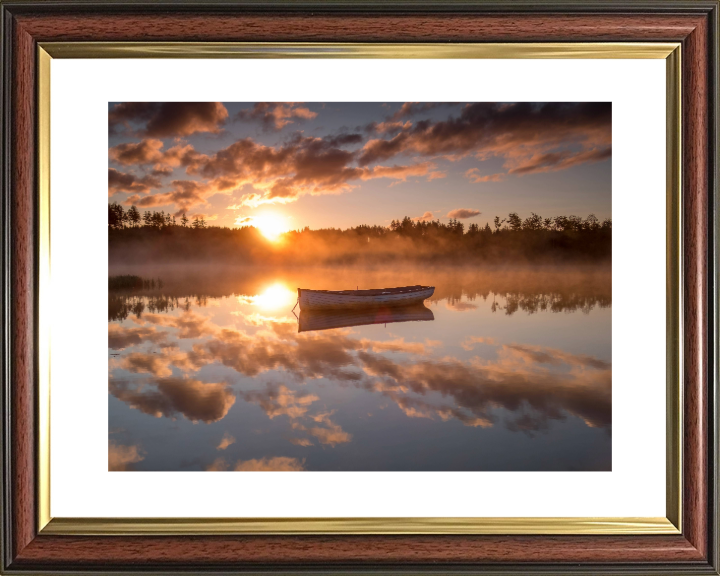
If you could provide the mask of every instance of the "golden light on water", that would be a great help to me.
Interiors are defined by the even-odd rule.
[[[297,300],[297,292],[280,283],[275,283],[267,288],[261,293],[257,295],[249,297],[240,297],[243,303],[250,303],[264,310],[274,310],[287,307],[289,310]]]

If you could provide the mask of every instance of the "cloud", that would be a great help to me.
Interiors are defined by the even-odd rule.
[[[154,188],[160,187],[161,183],[157,177],[152,175],[147,175],[140,178],[132,174],[121,172],[113,168],[108,168],[108,191],[110,196],[120,192],[139,193],[143,194],[149,192]]]
[[[603,147],[605,148],[594,149],[578,153],[574,153],[569,151],[556,152],[543,154],[537,154],[526,160],[521,164],[509,170],[509,173],[521,175],[525,174],[554,171],[566,169],[579,164],[597,162],[608,159],[612,156],[610,147]]]
[[[473,209],[463,208],[455,209],[450,211],[447,215],[448,218],[465,219],[471,218],[480,215],[481,213],[480,211]]]
[[[108,471],[126,471],[132,468],[131,465],[145,459],[139,446],[133,445],[129,446],[119,445],[110,440],[108,447]]]
[[[325,412],[309,417],[318,424],[322,424],[323,426],[316,426],[312,425],[309,427],[299,422],[293,422],[292,427],[294,430],[303,431],[316,437],[320,443],[324,445],[335,446],[339,444],[350,442],[352,439],[352,435],[344,431],[341,426],[332,421],[329,417],[336,411]],[[304,440],[296,439],[301,445],[305,445]]]
[[[411,129],[413,123],[409,121],[404,122],[396,121],[386,121],[376,124],[372,125],[373,130],[379,134],[394,134],[403,130]]]
[[[523,358],[530,363],[546,364],[559,366],[562,365],[588,367],[599,370],[609,370],[612,365],[608,362],[600,360],[588,355],[584,355],[570,354],[560,350],[528,345],[510,344],[503,347],[510,351]]]
[[[421,163],[407,166],[377,166],[372,169],[363,171],[359,177],[363,180],[367,180],[377,178],[390,178],[404,183],[408,177],[421,176],[428,175],[436,166],[431,163]],[[429,176],[429,180],[444,176],[444,174],[437,172],[432,172],[433,176]],[[439,176],[436,174],[443,174]]]
[[[109,390],[111,394],[131,407],[153,416],[174,418],[181,414],[190,421],[216,422],[224,417],[235,402],[235,396],[227,385],[222,383],[207,383],[187,378],[166,377],[156,379],[148,383],[142,383],[113,379],[109,380]]]
[[[407,342],[403,339],[377,340],[356,337],[349,331],[296,333],[292,324],[265,320],[251,333],[208,325],[196,331],[202,324],[194,320],[185,324],[173,316],[161,321],[150,314],[150,324],[209,338],[194,342],[191,350],[175,350],[154,354],[132,353],[111,361],[110,368],[155,375],[152,379],[129,382],[111,377],[109,393],[149,415],[173,417],[180,413],[190,420],[215,421],[225,415],[236,399],[234,393],[225,385],[169,377],[177,369],[192,373],[215,362],[250,378],[275,370],[283,374],[283,384],[266,383],[264,388],[239,393],[240,398],[261,408],[270,419],[285,416],[293,429],[330,447],[351,440],[351,435],[334,422],[329,411],[312,412],[321,402],[319,396],[296,387],[309,380],[324,378],[343,386],[352,386],[388,397],[408,416],[445,420],[455,419],[467,426],[493,426],[501,420],[507,428],[532,433],[545,429],[550,421],[574,415],[590,426],[606,428],[611,426],[612,363],[592,356],[521,343],[497,344],[489,338],[469,337],[460,345],[470,351],[478,342],[489,346],[484,355],[495,350],[496,358],[488,360],[477,357],[466,360],[427,354],[439,342]],[[307,443],[301,438],[295,440],[296,446]]]
[[[477,305],[473,304],[469,302],[457,301],[452,301],[448,300],[446,303],[446,308],[450,310],[457,311],[461,311],[459,312],[473,310],[477,309]]]
[[[316,395],[307,393],[301,394],[297,394],[282,384],[278,387],[268,383],[264,391],[254,391],[242,393],[242,397],[245,401],[257,404],[267,415],[271,419],[281,415],[285,415],[292,419],[302,417],[307,411],[310,405],[319,399]]]
[[[131,124],[141,123],[145,126],[138,130],[139,134],[152,137],[181,137],[204,132],[219,133],[228,117],[228,112],[224,105],[218,102],[178,102],[156,103],[131,102],[117,104],[111,109],[108,116],[110,133],[116,132],[119,125],[123,125],[129,132]]]
[[[168,334],[165,332],[159,332],[155,329],[150,327],[126,328],[114,323],[108,324],[108,347],[115,350],[122,350],[128,347],[137,346],[147,341],[163,346],[174,346],[174,344],[168,344]]]
[[[350,442],[353,436],[348,433],[343,431],[341,427],[334,423],[330,423],[327,428],[313,427],[309,428],[308,432],[317,438],[320,443],[327,445],[334,446],[338,444]]]
[[[235,471],[300,471],[304,470],[305,459],[299,460],[296,458],[282,457],[259,458],[261,459],[241,460],[237,461],[233,469]],[[228,465],[224,458],[218,458],[205,468],[206,471],[228,471]]]
[[[426,343],[414,342],[406,342],[403,338],[387,341],[376,341],[365,339],[360,339],[360,347],[365,350],[370,350],[374,352],[389,352],[410,353],[418,355],[423,355],[428,353],[428,349],[434,347],[441,346],[441,342],[426,340]]]
[[[191,310],[187,310],[178,316],[174,316],[162,314],[154,314],[148,313],[143,315],[142,321],[161,326],[172,328],[177,330],[177,336],[182,339],[195,339],[215,333],[217,328],[209,323],[208,318],[196,313]]]
[[[260,144],[249,138],[239,140],[212,155],[199,154],[190,146],[176,147],[166,152],[159,164],[182,165],[187,174],[201,180],[174,180],[170,183],[174,190],[143,198],[133,198],[139,207],[159,206],[175,203],[180,214],[194,206],[206,203],[208,198],[215,194],[229,194],[250,185],[254,191],[246,193],[234,207],[239,208],[246,206],[256,207],[262,204],[294,202],[302,195],[337,194],[347,192],[355,186],[352,182],[383,178],[404,182],[410,177],[425,177],[430,180],[446,176],[432,162],[424,162],[408,165],[379,166],[360,168],[352,165],[358,154],[342,147],[362,140],[359,134],[343,134],[323,138],[307,137],[296,135],[284,144],[276,147]]]
[[[135,165],[154,164],[164,160],[164,154],[160,151],[163,147],[163,142],[158,139],[145,139],[136,143],[125,143],[114,146],[109,149],[109,158],[118,163],[124,165]]]
[[[398,121],[401,119],[418,115],[440,107],[451,106],[455,105],[455,103],[425,103],[407,102],[402,105],[400,109],[393,114],[392,120]]]
[[[273,457],[271,458],[265,458],[242,461],[238,461],[235,465],[234,470],[237,471],[300,471],[304,470],[305,459],[299,460],[297,458],[283,457]]]
[[[539,159],[542,170],[561,170],[585,162],[598,161],[611,155],[611,103],[473,103],[464,106],[459,116],[438,122],[424,121],[416,122],[411,129],[403,131],[389,139],[373,139],[366,143],[358,160],[359,166],[366,166],[375,162],[387,160],[403,153],[426,156],[445,156],[455,159],[471,154],[482,160],[495,156],[505,159],[504,167],[511,173],[514,169],[520,175],[532,172]],[[541,158],[550,153],[562,155],[560,159]]]
[[[288,125],[293,123],[293,119],[298,119],[305,120],[317,117],[317,113],[295,103],[274,103],[262,102],[256,104],[250,109],[241,110],[235,117],[236,120],[248,121],[259,120],[265,130],[271,130],[278,131]]]
[[[217,447],[217,450],[224,450],[229,446],[236,442],[236,439],[231,435],[227,432],[226,432],[223,437],[221,441]]]
[[[477,168],[473,168],[466,171],[465,175],[472,183],[493,182],[499,182],[505,179],[506,174],[498,173],[483,176]]]
[[[474,349],[476,343],[477,344],[496,345],[495,339],[487,337],[467,337],[461,344],[462,348],[468,351]]]
[[[205,471],[227,471],[227,463],[224,458],[218,458],[209,465],[205,467]]]
[[[421,216],[412,218],[413,221],[425,222],[426,221],[432,221],[433,219],[433,213],[429,211],[425,211],[423,215]]]
[[[193,206],[205,204],[208,197],[216,192],[212,187],[195,181],[186,180],[182,181],[178,180],[173,180],[171,186],[175,189],[171,192],[161,193],[144,197],[134,196],[127,198],[125,202],[127,205],[133,204],[141,208],[145,208],[175,204],[176,210],[173,215],[178,216],[189,211]]]
[[[159,138],[185,136],[200,132],[219,132],[227,117],[227,110],[219,103],[126,103],[114,106],[110,113],[110,126],[143,124],[135,133],[145,137],[142,141],[117,145],[110,149],[110,159],[122,166],[152,166],[152,172],[142,177],[116,171],[111,175],[110,192],[123,191],[135,195],[125,202],[142,208],[173,206],[175,216],[207,204],[214,194],[235,194],[234,206],[255,208],[261,205],[291,203],[305,195],[338,194],[349,192],[365,181],[384,177],[398,184],[412,177],[434,180],[447,175],[430,161],[435,158],[454,160],[472,155],[480,162],[494,157],[502,159],[503,172],[483,175],[478,168],[471,168],[464,173],[472,183],[497,182],[511,175],[519,176],[568,169],[574,166],[606,160],[611,157],[611,103],[474,103],[464,105],[459,112],[442,121],[425,120],[411,122],[405,118],[453,103],[405,103],[390,119],[369,125],[376,138],[366,141],[361,133],[345,133],[312,138],[297,131],[275,147],[264,145],[250,138],[243,138],[214,153],[200,153],[190,144],[180,143],[165,151]],[[315,117],[317,113],[297,103],[258,103],[239,113],[236,119],[260,121],[266,129],[279,130],[294,122]],[[173,180],[167,189],[147,197],[140,196],[162,186],[158,178],[170,175],[175,168],[183,168],[187,177]]]
[[[530,410],[534,419],[533,431],[545,428],[549,419],[564,419],[564,413],[574,414],[591,426],[608,427],[611,421],[611,364],[599,360],[539,347],[509,345],[500,347],[498,361],[481,362],[477,359],[469,363],[447,358],[442,361],[429,360],[412,363],[398,363],[360,353],[360,357],[369,375],[380,377],[385,384],[380,390],[397,402],[397,390],[405,387],[421,395],[437,392],[448,398],[454,399],[456,406],[450,414],[462,420],[462,410],[469,411],[473,418],[480,418],[490,423],[494,420],[492,408],[501,407],[509,412],[505,425],[512,429],[519,424]],[[569,371],[548,370],[549,366],[570,368]],[[393,385],[388,391],[387,384]]]
[[[289,439],[289,440],[292,444],[300,446],[305,447],[313,446],[314,445],[311,440],[310,440],[306,438],[298,438],[294,437]]]
[[[126,354],[121,359],[115,359],[111,360],[111,367],[118,367],[133,373],[144,373],[151,374],[158,377],[166,377],[172,375],[171,365],[175,357],[162,354],[137,352]]]

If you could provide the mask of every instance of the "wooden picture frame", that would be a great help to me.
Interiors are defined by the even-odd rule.
[[[2,429],[2,573],[17,573],[191,571],[234,572],[382,572],[393,571],[513,573],[542,572],[637,572],[718,574],[720,563],[718,508],[717,285],[717,149],[718,1],[523,3],[344,3],[122,1],[110,3],[77,0],[34,2],[9,0],[2,3],[2,240],[3,244]],[[432,530],[397,529],[387,533],[315,529],[238,531],[217,527],[213,535],[151,522],[146,530],[120,524],[98,528],[52,524],[45,514],[48,487],[42,464],[48,441],[42,423],[43,335],[39,313],[39,284],[48,255],[41,253],[47,231],[41,215],[47,164],[43,144],[48,135],[42,116],[47,103],[40,89],[46,44],[72,53],[74,43],[103,43],[122,56],[122,43],[353,43],[359,45],[433,43],[676,43],[681,45],[679,119],[682,129],[677,155],[683,159],[679,170],[668,174],[678,179],[681,253],[675,253],[680,263],[678,293],[682,296],[679,359],[669,361],[668,371],[678,370],[682,387],[681,412],[682,430],[678,447],[669,442],[669,462],[678,454],[678,484],[669,481],[667,493],[678,496],[681,518],[667,518],[681,530],[627,534],[612,530],[581,534],[566,530],[529,534],[505,526],[491,533],[460,529]]]

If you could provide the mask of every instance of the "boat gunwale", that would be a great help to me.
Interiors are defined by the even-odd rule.
[[[410,294],[427,290],[432,289],[434,290],[434,286],[423,286],[417,285],[415,286],[410,286],[394,288],[390,288],[363,290],[348,290],[338,291],[324,290],[306,289],[298,288],[298,293],[306,292],[342,296],[367,297],[374,297],[386,295],[403,294]]]

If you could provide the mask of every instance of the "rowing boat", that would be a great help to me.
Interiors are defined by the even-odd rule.
[[[332,310],[301,310],[298,325],[298,332],[304,332],[376,324],[385,324],[416,321],[434,321],[434,313],[423,304],[416,304],[410,306],[386,308],[382,307],[378,308],[356,309],[351,308]]]
[[[421,303],[432,296],[434,292],[434,287],[417,285],[403,287],[366,290],[352,290],[334,291],[302,289],[298,287],[298,303],[301,310],[320,310],[354,308],[390,307],[405,306]]]

